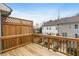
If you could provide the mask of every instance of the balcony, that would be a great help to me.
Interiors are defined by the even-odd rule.
[[[24,34],[18,35],[4,36],[0,38],[1,40],[2,38],[2,50],[0,52],[1,52],[0,55],[3,56],[66,56],[70,55],[79,56],[79,38],[64,38],[60,36],[55,36],[47,35],[37,34],[33,34],[29,33],[31,34]]]

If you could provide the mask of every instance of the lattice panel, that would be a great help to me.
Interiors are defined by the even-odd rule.
[[[4,23],[12,23],[16,24],[14,23],[19,24],[23,24],[28,25],[32,25],[32,22],[30,21],[17,18],[12,17],[8,17],[5,21],[4,19]]]
[[[21,23],[21,20],[14,18],[8,18],[4,21],[6,22],[11,23]]]

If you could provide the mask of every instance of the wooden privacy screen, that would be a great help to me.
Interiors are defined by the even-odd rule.
[[[28,34],[28,35],[32,34],[33,30],[32,32],[33,26],[33,22],[31,21],[26,20],[12,17],[8,17],[7,19],[3,20],[2,27],[2,36],[10,36],[14,35],[18,36],[16,35]],[[32,40],[32,36],[20,36],[22,37],[17,37],[16,39],[16,37],[8,39],[2,39],[2,48],[3,50],[11,48],[16,46],[21,45],[25,43],[30,43]]]
[[[3,36],[12,35],[22,34],[26,34],[29,33],[27,34],[32,33],[32,28],[33,24],[32,21],[25,20],[11,17],[8,17],[7,19],[3,21],[3,32],[2,30],[3,34],[2,32]]]

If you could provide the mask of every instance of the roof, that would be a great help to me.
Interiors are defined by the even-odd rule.
[[[4,3],[3,3],[6,7],[10,9],[10,15],[12,11],[12,10],[9,6]]]
[[[0,10],[2,14],[9,14],[7,15],[11,14],[12,10],[12,9],[5,4],[4,3],[0,3]]]
[[[46,22],[42,25],[45,26],[51,26],[59,24],[72,23],[79,22],[79,16],[71,16],[73,17],[68,17],[62,18],[58,20],[57,19],[53,21],[54,20]]]

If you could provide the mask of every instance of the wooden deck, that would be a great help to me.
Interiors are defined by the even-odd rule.
[[[29,44],[25,46],[20,47],[10,51],[8,51],[4,53],[0,54],[2,56],[67,56],[58,52],[55,52],[52,50],[51,49],[49,50],[46,48],[34,43],[30,43],[32,44]]]

